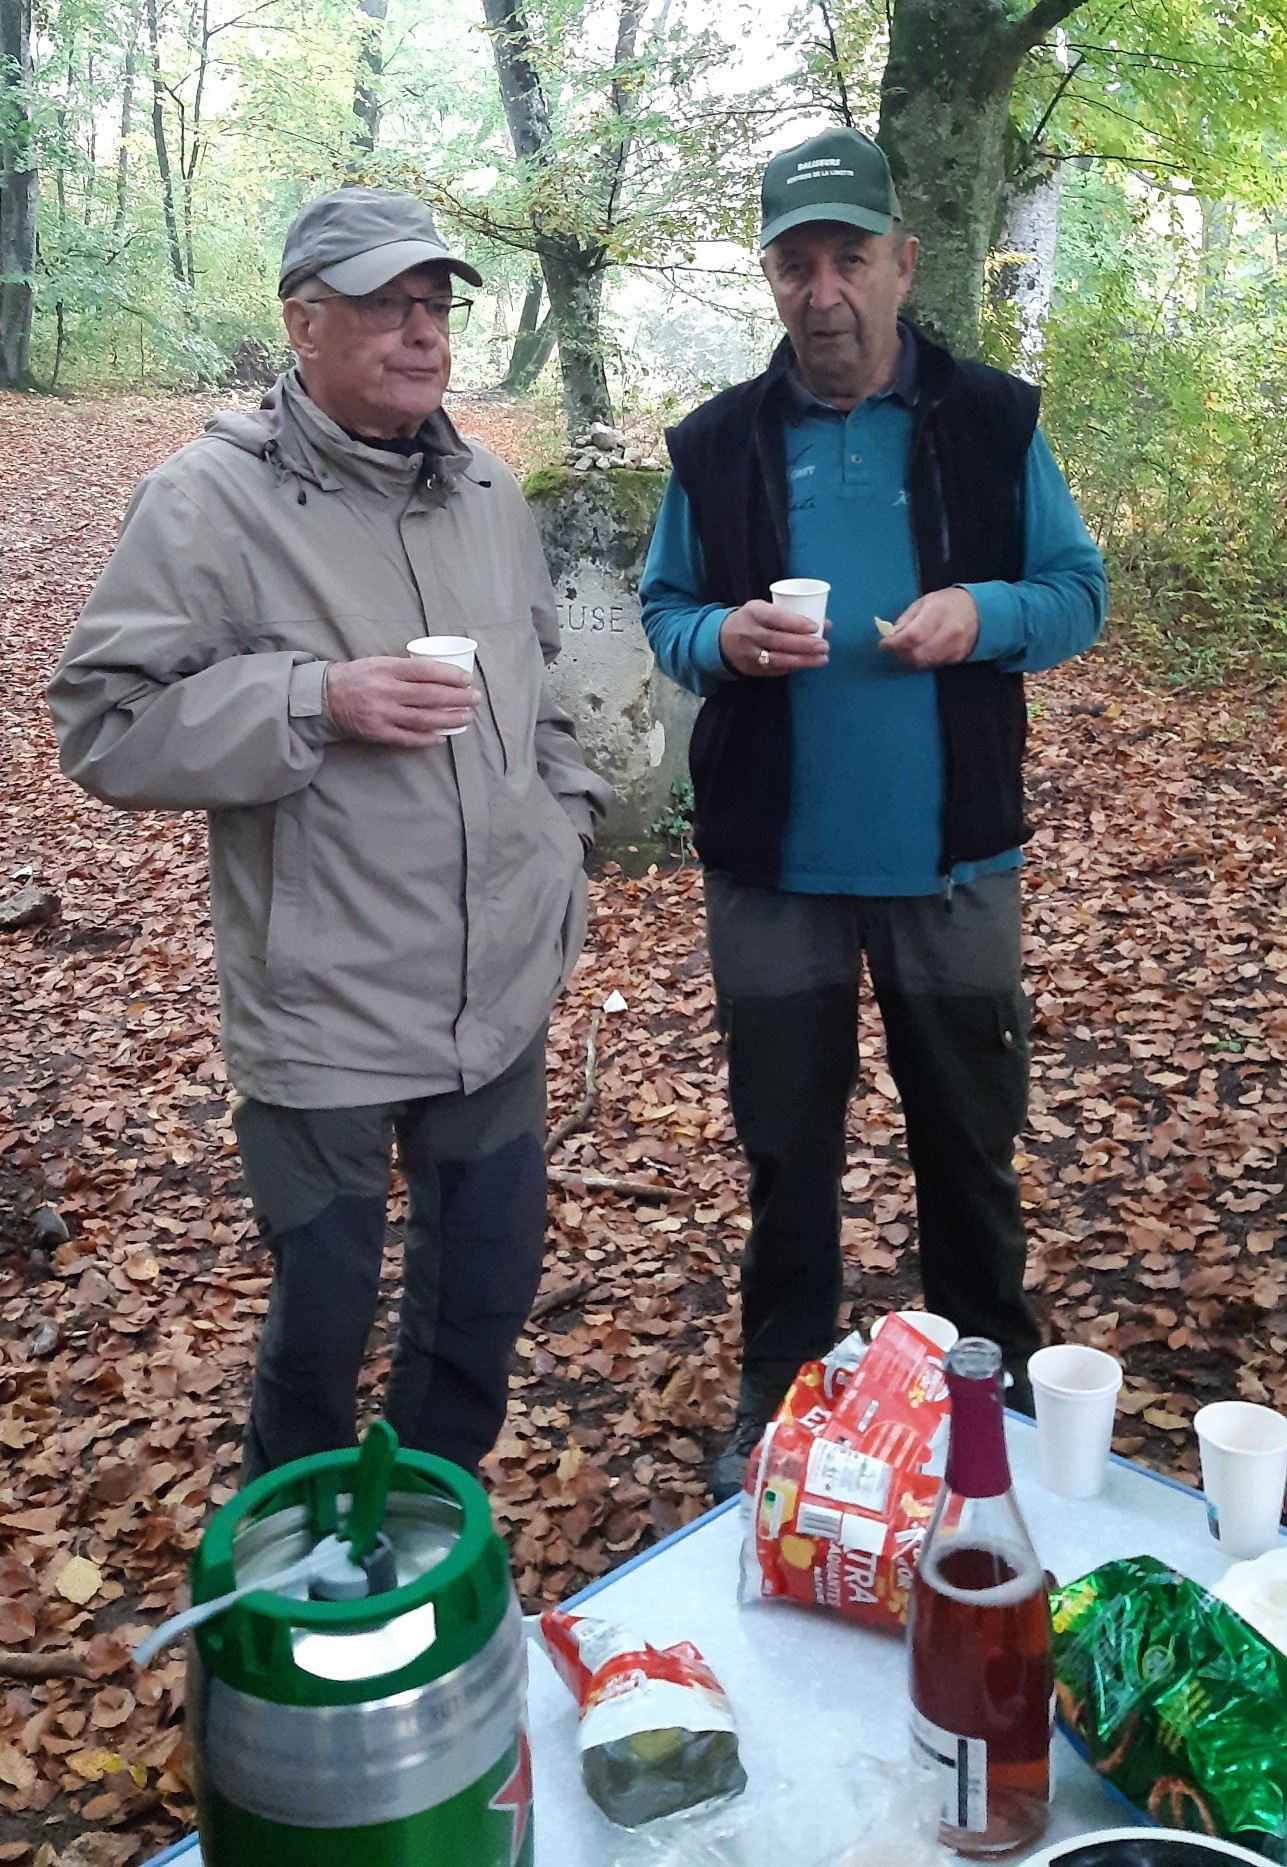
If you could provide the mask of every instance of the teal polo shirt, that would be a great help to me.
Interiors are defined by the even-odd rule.
[[[939,892],[945,759],[932,671],[915,671],[881,650],[875,618],[894,620],[920,595],[906,483],[915,399],[914,346],[906,336],[898,369],[889,389],[843,414],[795,386],[784,431],[789,533],[788,575],[829,581],[830,658],[826,667],[787,675],[792,721],[791,795],[779,886],[789,892],[912,897]],[[968,585],[979,611],[979,637],[971,659],[993,659],[1007,671],[1036,671],[1084,651],[1099,635],[1107,603],[1103,566],[1047,444],[1038,432],[1024,464],[1025,546],[1022,581]],[[708,693],[736,675],[721,660],[717,634],[729,608],[700,601],[705,582],[700,543],[684,489],[671,477],[640,584],[644,626],[661,669],[693,692]],[[983,862],[956,865],[954,882],[1020,864],[1016,848]]]

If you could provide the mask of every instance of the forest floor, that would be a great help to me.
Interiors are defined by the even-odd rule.
[[[40,689],[107,554],[130,487],[221,405],[205,397],[74,402],[0,396],[0,576],[6,649],[0,692],[0,899],[31,880],[62,898],[57,920],[0,940],[0,1861],[43,1867],[110,1867],[151,1853],[192,1819],[181,1749],[182,1660],[133,1671],[127,1644],[181,1602],[187,1560],[210,1508],[232,1494],[255,1337],[266,1306],[269,1272],[242,1194],[220,1059],[201,817],[115,814],[61,780]],[[1032,1118],[1020,1161],[1032,1242],[1030,1283],[1051,1335],[1103,1344],[1126,1363],[1117,1449],[1180,1478],[1196,1475],[1192,1413],[1208,1399],[1239,1395],[1287,1407],[1287,1239],[1283,1200],[1287,1023],[1287,803],[1281,694],[1257,689],[1165,693],[1131,675],[1111,650],[1031,684],[1028,972],[1034,1006]],[[646,1200],[552,1184],[544,1312],[519,1341],[510,1418],[487,1475],[525,1602],[555,1601],[704,1509],[703,1462],[730,1418],[735,1362],[737,1256],[746,1231],[742,1172],[725,1096],[694,869],[669,865],[632,879],[610,865],[594,879],[592,932],[551,1034],[552,1121],[579,1106],[595,1013],[598,1107],[553,1156],[560,1172],[654,1181],[666,1195]],[[867,1006],[862,1021],[863,1082],[852,1106],[844,1228],[847,1319],[857,1327],[917,1295],[911,1175],[878,1025]],[[521,467],[524,440],[506,403],[456,397],[457,422]],[[373,1411],[388,1360],[389,1316],[374,1341],[363,1395]],[[41,1241],[32,1224],[41,1205],[56,1207],[71,1238]],[[396,1186],[385,1273],[390,1305],[399,1278]],[[600,1013],[614,989],[627,1009]]]

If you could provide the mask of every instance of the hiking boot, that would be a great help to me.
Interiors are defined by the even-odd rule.
[[[730,1438],[712,1463],[709,1478],[710,1489],[716,1503],[720,1503],[739,1494],[742,1490],[747,1462],[763,1435],[770,1414],[765,1418],[739,1415]]]
[[[742,1488],[747,1460],[756,1447],[767,1425],[772,1419],[797,1373],[797,1363],[773,1360],[758,1363],[742,1372],[733,1435],[714,1460],[710,1473],[710,1488],[717,1503],[736,1495]]]

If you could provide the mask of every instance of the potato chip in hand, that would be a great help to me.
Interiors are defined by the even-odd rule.
[[[880,617],[875,617],[874,620],[876,629],[882,638],[889,636],[894,630],[895,624],[887,620]]]

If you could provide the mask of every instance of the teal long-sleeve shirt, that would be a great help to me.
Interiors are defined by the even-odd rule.
[[[780,884],[788,892],[910,897],[938,892],[944,783],[943,752],[932,671],[911,670],[880,649],[875,617],[894,619],[919,595],[906,482],[912,415],[901,395],[888,391],[845,414],[808,399],[786,428],[790,574],[829,581],[830,657],[827,667],[789,675],[793,764]],[[1037,432],[1024,463],[1025,541],[1022,580],[966,585],[978,608],[979,632],[971,660],[994,660],[1004,671],[1037,672],[1090,648],[1102,628],[1108,598],[1102,562],[1044,437]],[[687,690],[706,696],[736,676],[719,655],[719,629],[730,608],[704,602],[705,574],[700,540],[686,494],[673,476],[663,501],[640,586],[644,627],[661,670]],[[1019,865],[1017,848],[984,862],[957,865],[954,881]]]

